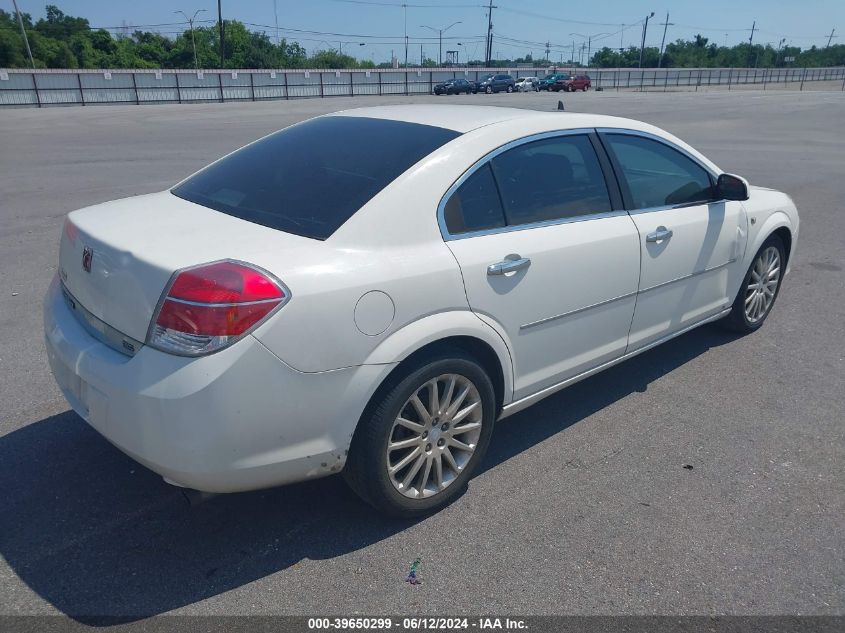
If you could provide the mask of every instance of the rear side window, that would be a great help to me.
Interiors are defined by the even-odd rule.
[[[505,223],[501,200],[488,162],[472,174],[451,196],[444,207],[444,219],[449,233],[453,235],[470,232],[503,227]]]
[[[329,116],[308,121],[280,131],[237,151],[205,169],[173,189],[172,194],[190,201],[245,220],[286,232],[322,240],[328,238],[362,206],[415,163],[458,136],[458,132],[438,127],[397,121],[359,117]]]
[[[709,173],[694,161],[677,150],[661,142],[639,136],[619,134],[608,134],[604,137],[622,172],[623,186],[627,186],[632,210],[707,201],[713,198],[712,182]]]
[[[601,167],[589,138],[584,135],[564,135],[520,145],[493,158],[492,165],[503,201],[508,225],[518,225],[607,212],[612,208],[607,187]]]

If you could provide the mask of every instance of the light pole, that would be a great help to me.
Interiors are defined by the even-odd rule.
[[[222,0],[218,0],[218,24],[219,28],[220,50],[220,69],[224,68],[225,62],[225,28],[222,16]]]
[[[646,39],[647,29],[649,19],[654,16],[653,10],[649,15],[645,17],[643,28],[641,44],[641,48],[639,60],[638,68],[642,68],[643,55],[644,51],[644,47]]]
[[[442,68],[442,33],[448,30],[454,26],[463,22],[458,21],[446,27],[439,29],[421,24],[421,28],[426,28],[438,33],[439,35],[439,54],[438,63]]]
[[[199,9],[189,18],[184,12],[180,10],[174,11],[175,14],[180,14],[184,16],[189,24],[191,38],[194,58],[195,64],[195,70],[198,70],[198,60],[195,41],[193,29],[193,23],[199,13],[207,11],[204,9]]]
[[[407,68],[408,66],[408,47],[407,22],[407,6],[409,5],[403,3],[402,5],[404,13],[404,32],[405,54],[405,60],[404,67]]]
[[[587,39],[587,62],[586,66],[589,67],[591,54],[591,39],[594,37],[598,38],[599,37],[612,35],[609,33],[600,33],[589,35],[585,35],[578,33],[570,33],[569,36],[577,36],[583,39]]]
[[[34,62],[29,43],[23,23],[22,16],[18,7],[16,0],[13,0],[14,9],[17,14],[18,19],[21,31],[32,68],[35,69]]]

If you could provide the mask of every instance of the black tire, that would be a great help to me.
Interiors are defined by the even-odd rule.
[[[422,359],[407,368],[400,376],[378,391],[362,416],[353,438],[347,462],[343,472],[345,480],[360,497],[378,510],[389,515],[406,518],[421,516],[438,510],[450,503],[464,491],[471,476],[485,454],[492,434],[496,411],[496,399],[492,381],[477,360],[462,350],[456,349],[437,353]],[[469,380],[476,388],[482,408],[480,433],[475,449],[457,477],[439,493],[420,499],[412,499],[401,494],[394,485],[388,473],[387,445],[390,440],[395,420],[404,409],[409,398],[429,381],[444,374],[457,374]]]
[[[513,86],[509,85],[508,85],[506,89],[507,93],[512,93],[513,91]]]
[[[492,86],[487,86],[485,90],[486,95],[487,94],[491,94],[494,92]]]
[[[785,249],[782,239],[777,235],[770,235],[755,255],[744,278],[739,291],[732,306],[731,312],[719,322],[722,326],[733,331],[747,334],[755,331],[761,327],[775,305],[783,279],[786,263],[786,256]],[[772,299],[761,316],[753,321],[749,319],[745,307],[747,292],[755,265],[764,252],[771,247],[776,248],[779,256],[779,275]]]

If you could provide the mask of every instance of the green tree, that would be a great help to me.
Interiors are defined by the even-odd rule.
[[[104,29],[92,30],[86,18],[66,15],[54,4],[45,7],[46,16],[34,22],[30,14],[21,15],[37,68],[194,68],[194,49],[190,31],[186,30],[173,38],[157,33],[136,30],[131,36],[114,36]],[[845,44],[822,47],[813,46],[806,50],[791,45],[780,50],[770,46],[744,42],[731,47],[719,46],[698,33],[692,40],[677,40],[666,45],[661,66],[683,68],[704,67],[845,66]],[[306,50],[298,43],[285,40],[275,43],[263,32],[250,30],[241,22],[228,19],[225,23],[226,38],[225,65],[229,68],[363,68],[376,67],[371,61],[362,61],[334,50],[319,51],[309,57]],[[30,66],[16,16],[0,8],[0,67],[17,68]],[[219,34],[216,25],[194,27],[197,60],[200,68],[215,68],[220,65]],[[637,68],[640,60],[640,47],[633,46],[622,50],[605,47],[593,54],[592,65],[604,68]],[[643,68],[657,66],[660,55],[656,46],[643,50]],[[493,61],[493,66],[513,68],[517,64],[535,64],[530,54],[522,58]],[[487,65],[483,60],[470,60],[469,67]],[[426,58],[422,62],[425,67],[436,65],[434,60]],[[378,68],[391,68],[390,63],[384,62]],[[785,62],[790,57],[797,58],[792,62]]]

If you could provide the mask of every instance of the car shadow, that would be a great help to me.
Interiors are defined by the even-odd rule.
[[[112,447],[70,410],[28,425],[0,438],[0,553],[26,585],[58,610],[87,625],[104,625],[137,620],[200,601],[288,568],[303,559],[329,559],[363,548],[409,528],[415,521],[382,518],[357,499],[338,477],[257,492],[218,496],[197,506],[189,506],[181,492]],[[649,383],[712,348],[736,338],[716,327],[706,326],[575,385],[498,424],[481,472],[492,468],[631,393],[646,390]]]

